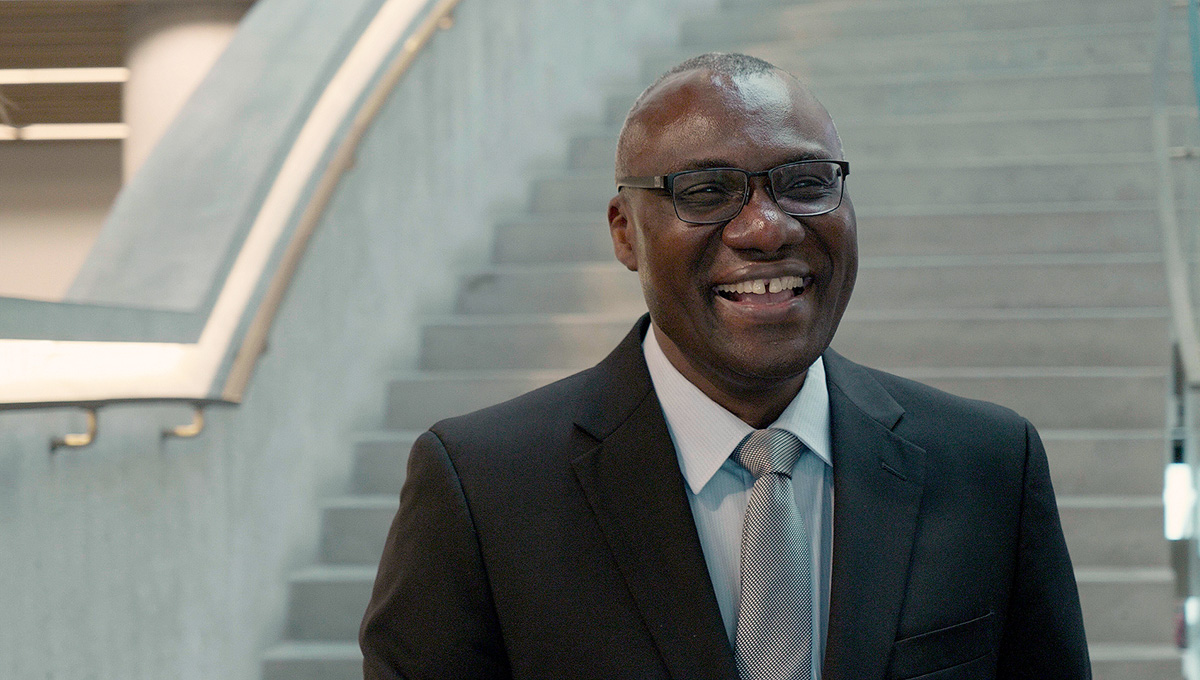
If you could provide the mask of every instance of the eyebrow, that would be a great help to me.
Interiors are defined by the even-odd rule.
[[[713,158],[694,159],[682,165],[671,172],[717,168],[739,168],[737,164],[727,159]],[[793,162],[812,160],[838,160],[821,151],[812,150],[808,151],[802,151],[772,166],[772,167]]]

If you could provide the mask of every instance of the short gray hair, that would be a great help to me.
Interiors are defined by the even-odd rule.
[[[782,72],[776,66],[762,59],[740,53],[710,52],[690,58],[676,65],[661,75],[638,96],[630,110],[637,108],[647,95],[655,89],[664,81],[674,75],[688,71],[701,69],[711,71],[732,78],[776,72]]]
[[[630,117],[663,82],[677,74],[694,70],[707,70],[731,79],[762,74],[778,74],[795,79],[791,74],[762,59],[739,53],[710,52],[690,58],[673,67],[661,75],[639,95],[627,113],[619,135],[615,163],[618,174],[622,172],[628,161],[626,150],[628,129]]]

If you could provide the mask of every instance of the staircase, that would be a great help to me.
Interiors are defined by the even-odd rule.
[[[327,501],[319,564],[294,575],[286,642],[266,653],[264,678],[361,678],[355,638],[413,437],[435,420],[502,400],[596,362],[621,338],[644,308],[637,279],[614,261],[603,215],[612,191],[612,159],[618,125],[640,86],[683,58],[712,49],[744,51],[770,60],[809,80],[836,120],[854,169],[848,188],[857,209],[862,260],[858,285],[833,347],[854,360],[918,379],[946,390],[1011,406],[1036,423],[1045,441],[1082,596],[1096,679],[1179,680],[1181,667],[1173,633],[1176,605],[1161,527],[1161,490],[1168,328],[1150,143],[1150,68],[1154,46],[1153,8],[1135,0],[728,0],[714,14],[684,22],[680,45],[644,55],[641,78],[613,94],[602,118],[575,135],[564,169],[533,182],[529,211],[497,224],[493,266],[463,279],[455,313],[426,324],[419,371],[390,381],[385,427],[354,444],[355,471],[348,495]],[[1182,64],[1172,85],[1177,127],[1196,123]]]

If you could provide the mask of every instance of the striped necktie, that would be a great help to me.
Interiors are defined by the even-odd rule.
[[[795,435],[779,428],[752,431],[739,445],[733,455],[735,460],[756,477],[744,519],[741,554],[741,592],[735,639],[735,654],[741,680],[810,680],[812,672],[813,624],[813,599],[811,573],[811,549],[804,521],[796,505],[791,479],[791,470],[805,447]]]

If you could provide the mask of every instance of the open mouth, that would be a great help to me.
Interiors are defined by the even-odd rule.
[[[811,276],[785,276],[767,279],[755,279],[714,286],[715,293],[723,298],[733,302],[770,305],[785,302],[801,295],[812,282]]]

